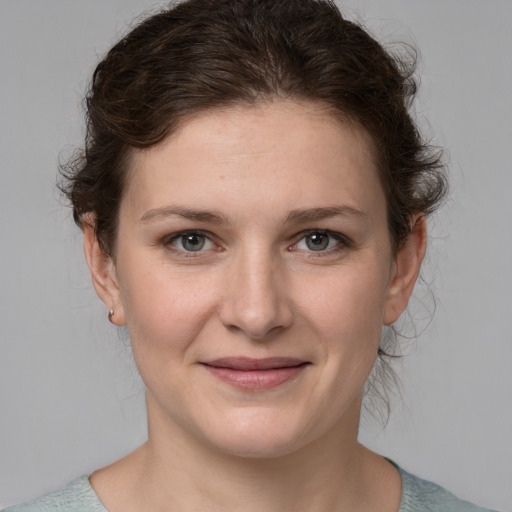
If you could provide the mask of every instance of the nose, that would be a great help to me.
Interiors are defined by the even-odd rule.
[[[293,320],[293,311],[286,284],[285,272],[268,251],[261,250],[240,254],[230,266],[226,277],[228,281],[220,310],[220,317],[223,324],[230,330],[242,332],[249,338],[253,340],[264,340],[290,326]]]

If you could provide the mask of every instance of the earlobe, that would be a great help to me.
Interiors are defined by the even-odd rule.
[[[418,276],[426,249],[427,237],[426,221],[424,214],[418,214],[411,220],[412,226],[411,232],[402,247],[398,250],[394,264],[394,274],[388,290],[385,307],[384,316],[384,324],[389,325],[395,322],[406,308]]]
[[[83,226],[84,236],[84,251],[94,287],[98,295],[105,305],[108,311],[114,310],[115,314],[109,316],[109,320],[113,323],[120,326],[126,324],[124,311],[114,263],[111,257],[104,252],[100,245],[96,235],[94,218],[91,215],[84,218]]]

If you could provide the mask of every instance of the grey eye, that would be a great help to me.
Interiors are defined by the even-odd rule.
[[[192,257],[192,253],[197,253],[215,250],[215,244],[209,235],[200,231],[187,230],[173,234],[163,240],[165,246],[171,246],[175,252],[184,256],[188,255]]]
[[[175,244],[181,245],[184,250],[194,252],[202,250],[206,244],[206,237],[199,233],[191,233],[180,236],[175,242]]]
[[[328,233],[319,232],[315,232],[310,234],[305,237],[305,241],[307,248],[313,251],[322,251],[326,249],[330,246],[331,238]]]

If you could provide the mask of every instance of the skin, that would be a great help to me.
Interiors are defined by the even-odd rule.
[[[133,154],[128,185],[121,202],[115,259],[104,255],[95,237],[93,215],[85,221],[85,250],[95,288],[108,309],[114,309],[113,323],[128,326],[135,360],[146,386],[149,432],[147,443],[124,459],[91,475],[90,482],[110,512],[137,510],[309,510],[399,510],[401,478],[393,466],[356,442],[363,386],[375,362],[382,326],[393,323],[406,307],[424,255],[426,238],[424,216],[416,216],[412,233],[397,254],[393,254],[386,218],[386,200],[377,175],[371,143],[362,130],[336,120],[317,105],[277,100],[254,107],[237,107],[205,113],[184,123],[180,130],[157,146]],[[240,389],[213,376],[203,363],[221,357],[294,357],[305,364],[291,380],[270,389]],[[200,251],[190,251],[184,244],[183,231],[204,245]],[[328,243],[319,250],[312,250],[314,238]]]

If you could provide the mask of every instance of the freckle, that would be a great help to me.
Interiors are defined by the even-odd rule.
[[[219,177],[220,180],[224,180],[226,178],[222,175],[220,176]]]

